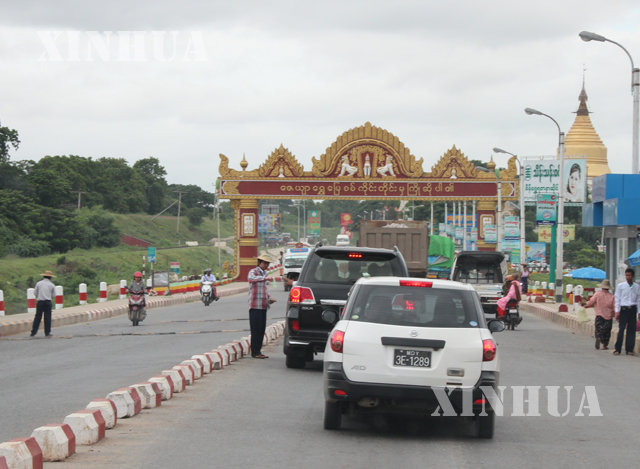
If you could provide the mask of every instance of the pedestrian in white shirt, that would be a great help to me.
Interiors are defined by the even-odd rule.
[[[634,351],[636,331],[638,306],[640,303],[640,285],[634,283],[635,271],[629,267],[625,272],[626,282],[623,282],[618,285],[615,292],[615,317],[619,324],[618,336],[615,345],[615,350],[614,355],[620,355],[622,349],[623,339],[626,331],[625,351],[627,355],[635,355]]]
[[[52,303],[55,298],[55,285],[51,282],[51,278],[56,276],[48,270],[43,274],[39,274],[45,278],[35,284],[36,308],[36,314],[34,319],[31,333],[31,337],[34,337],[37,333],[43,316],[44,314],[44,322],[45,336],[48,338],[52,337],[51,333],[52,311]]]

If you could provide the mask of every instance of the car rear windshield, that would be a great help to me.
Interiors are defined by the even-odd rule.
[[[312,257],[308,268],[305,274],[304,282],[338,284],[353,284],[362,277],[393,276],[399,276],[404,275],[396,256],[391,254],[387,256],[375,253],[349,252],[343,251],[341,252],[316,252]]]
[[[306,260],[307,256],[306,255],[304,256],[300,256],[292,257],[294,256],[285,257],[284,260],[284,267],[287,268],[301,268]]]
[[[482,259],[470,257],[469,258],[461,259],[456,264],[456,276],[455,280],[465,283],[478,284],[490,284],[503,283],[501,268],[501,261],[497,259]]]
[[[402,326],[421,327],[454,328],[468,328],[479,327],[480,319],[476,293],[464,290],[444,289],[417,287],[383,286],[363,285],[358,290],[353,304],[348,308],[347,319],[354,321]]]

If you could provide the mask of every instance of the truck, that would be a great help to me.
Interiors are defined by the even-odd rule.
[[[407,265],[410,276],[415,277],[425,278],[428,266],[429,242],[429,229],[427,221],[381,220],[361,220],[360,225],[360,232],[358,246],[393,250],[396,246],[401,253]]]
[[[456,257],[451,272],[450,280],[471,284],[479,295],[485,315],[497,315],[497,302],[502,296],[502,286],[507,273],[507,268],[506,257],[502,252],[490,251],[462,251]]]

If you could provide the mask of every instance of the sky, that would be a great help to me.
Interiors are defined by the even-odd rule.
[[[19,132],[22,145],[11,153],[12,160],[39,159],[46,155],[124,158],[131,163],[153,155],[166,168],[168,183],[196,184],[209,191],[218,175],[219,153],[226,155],[237,170],[243,153],[253,170],[283,143],[307,170],[311,170],[311,156],[320,157],[342,132],[369,122],[396,135],[429,170],[454,144],[471,159],[489,160],[494,146],[522,156],[555,155],[558,142],[557,127],[545,117],[525,115],[524,108],[531,107],[553,116],[566,134],[574,121],[584,76],[592,122],[606,147],[612,172],[630,172],[632,136],[631,66],[627,55],[613,43],[583,42],[577,35],[582,30],[594,31],[625,46],[640,67],[640,3],[636,0],[576,0],[531,2],[460,0],[445,2],[406,0],[393,1],[242,1],[197,0],[180,2],[160,0],[148,1],[10,0],[0,6],[0,123]],[[506,164],[506,155],[494,155],[498,164]]]

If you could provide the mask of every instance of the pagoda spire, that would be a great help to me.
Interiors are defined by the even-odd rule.
[[[581,92],[579,96],[579,100],[580,102],[578,110],[576,113],[579,116],[588,116],[590,113],[587,106],[588,96],[585,89],[585,73],[586,69],[583,69],[583,84]]]

